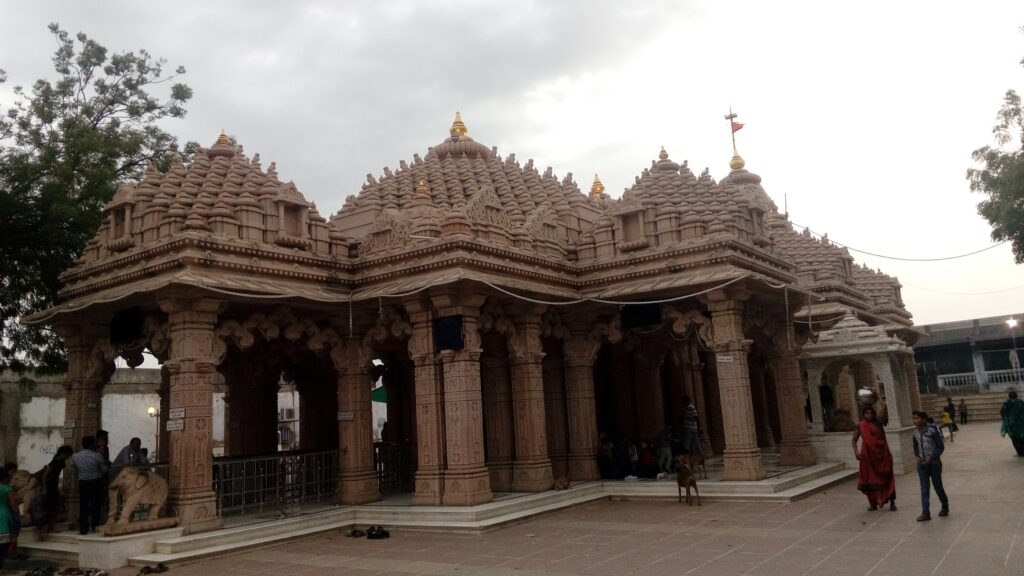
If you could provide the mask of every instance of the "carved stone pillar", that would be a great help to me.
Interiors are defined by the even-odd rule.
[[[339,452],[338,501],[342,504],[361,504],[377,500],[380,496],[378,482],[373,459],[373,431],[371,398],[373,349],[358,338],[345,338],[332,349],[331,357],[338,374],[338,416]]]
[[[683,349],[684,359],[684,373],[687,377],[692,388],[694,405],[698,413],[700,439],[706,456],[713,456],[714,452],[710,435],[710,423],[708,412],[708,404],[705,397],[705,389],[703,378],[698,345],[694,340],[685,344]]]
[[[712,316],[716,361],[726,442],[724,453],[724,480],[759,480],[765,476],[761,452],[757,445],[747,357],[751,341],[744,338],[742,327],[742,301],[735,295],[719,291],[708,294],[708,303]]]
[[[634,384],[636,402],[637,420],[636,433],[642,438],[656,438],[666,424],[664,420],[664,401],[662,392],[661,371],[661,366],[667,351],[667,347],[651,342],[646,342],[634,353],[634,361],[637,369]]]
[[[836,408],[845,410],[849,412],[854,422],[858,421],[857,407],[855,400],[855,393],[853,379],[850,373],[849,366],[844,366],[838,370],[838,373],[835,397],[836,404]]]
[[[921,403],[919,383],[917,373],[917,367],[912,354],[902,355],[901,364],[905,374],[910,399],[911,411],[917,411],[921,410]]]
[[[158,414],[159,424],[158,434],[159,440],[156,457],[153,461],[157,461],[161,463],[167,463],[169,459],[170,434],[167,430],[166,422],[168,421],[170,406],[170,373],[166,366],[161,366],[161,380],[159,400],[160,409]]]
[[[203,297],[159,299],[160,308],[168,314],[171,345],[168,358],[165,365],[170,375],[170,404],[167,425],[170,429],[167,454],[170,466],[168,504],[179,519],[179,524],[192,533],[215,529],[220,527],[212,478],[213,448],[212,423],[213,380],[219,354],[215,342],[214,326],[224,303],[215,299]]]
[[[486,454],[486,464],[489,471],[492,490],[496,492],[512,492],[514,449],[514,435],[511,380],[509,372],[509,360],[502,344],[503,356],[488,354],[481,357],[481,382],[484,407],[484,423]],[[488,336],[496,341],[505,339],[497,333]]]
[[[790,340],[777,339],[774,354],[771,361],[775,379],[781,437],[779,448],[780,457],[779,464],[786,466],[808,466],[815,463],[815,457],[807,433],[807,428],[804,410],[805,403],[797,350]]]
[[[580,326],[574,326],[575,329],[563,345],[566,365],[566,397],[569,431],[569,474],[571,480],[582,481],[595,480],[599,478],[596,458],[598,447],[598,437],[593,375],[594,365],[600,344],[590,338],[585,330]]]
[[[548,454],[548,446],[542,361],[544,356],[541,338],[541,317],[545,307],[533,305],[518,305],[512,317],[515,324],[515,334],[509,340],[515,437],[515,460],[513,468],[513,490],[519,492],[537,492],[550,489],[553,482],[551,464]]]
[[[100,429],[102,390],[107,369],[105,365],[104,354],[101,349],[109,339],[106,327],[101,325],[82,324],[76,325],[55,326],[54,329],[63,340],[67,351],[68,368],[63,385],[66,391],[63,442],[73,447],[76,452],[82,448],[82,440],[85,436],[93,435]],[[64,474],[64,492],[69,521],[76,518],[79,499],[74,474]]]
[[[548,450],[552,465],[552,475],[557,478],[568,477],[568,452],[569,448],[565,388],[565,369],[560,346],[546,355],[542,363],[544,383],[545,407],[548,441]]]
[[[479,359],[482,351],[478,327],[478,316],[485,297],[468,290],[432,293],[432,301],[440,316],[462,315],[464,347],[460,350],[442,350],[440,354],[443,368],[446,454],[447,468],[443,478],[442,502],[446,505],[473,505],[493,500],[489,477],[485,463],[483,425],[483,414]]]
[[[80,450],[82,438],[88,435],[93,435],[100,429],[101,419],[101,400],[106,368],[103,354],[96,343],[108,341],[108,334],[105,326],[84,324],[72,326],[54,326],[55,330],[64,341],[67,352],[68,368],[63,384],[67,392],[65,403],[64,443],[71,445],[76,451]]]
[[[820,364],[814,363],[808,363],[806,368],[808,376],[807,386],[808,394],[811,403],[812,421],[812,427],[815,432],[824,432],[824,414],[819,387],[821,383],[821,379],[823,368]]]
[[[765,371],[765,366],[761,361],[755,360],[747,366],[753,368],[750,375],[752,398],[754,409],[756,433],[759,444],[772,449],[775,444],[769,416],[769,408],[767,398]]]
[[[414,481],[414,492],[412,500],[414,505],[440,505],[442,501],[443,475],[445,463],[444,404],[443,385],[434,346],[431,309],[428,303],[417,298],[404,300],[403,305],[409,315],[412,331],[408,344],[408,351],[414,367],[415,416],[417,468]]]

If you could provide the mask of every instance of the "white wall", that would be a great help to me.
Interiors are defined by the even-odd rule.
[[[108,394],[102,396],[101,427],[109,432],[110,440],[110,458],[115,458],[122,448],[128,444],[131,438],[140,437],[143,447],[148,448],[152,458],[156,445],[156,436],[158,428],[158,419],[148,415],[148,407],[160,408],[159,396],[155,394]]]
[[[62,433],[64,418],[65,399],[36,396],[20,404],[20,419],[21,427],[17,448],[17,463],[20,468],[35,472],[50,462],[57,450],[63,443]]]

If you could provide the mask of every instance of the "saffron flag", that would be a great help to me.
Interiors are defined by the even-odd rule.
[[[731,123],[732,128],[732,132],[734,133],[738,131],[744,127],[744,124],[733,121]]]

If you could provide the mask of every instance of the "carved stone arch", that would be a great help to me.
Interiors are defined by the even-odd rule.
[[[488,298],[485,302],[481,310],[478,322],[478,328],[481,333],[495,332],[504,336],[510,340],[515,336],[516,332],[515,325],[505,312],[504,308],[500,302],[494,298]]]
[[[713,347],[714,337],[713,326],[711,318],[696,310],[689,310],[683,311],[673,306],[664,306],[664,315],[673,334],[684,337],[693,332],[706,349]]]
[[[555,307],[549,307],[542,316],[541,323],[542,336],[554,338],[561,341],[565,341],[569,339],[571,334],[567,326],[563,322],[560,312]]]
[[[241,322],[235,319],[224,319],[214,330],[215,339],[213,352],[220,362],[227,354],[227,344],[229,340],[241,351],[247,350],[255,344],[256,334],[262,336],[265,341],[270,342],[283,338],[286,342],[295,343],[304,339],[311,350],[318,351],[339,338],[332,328],[323,329],[312,319],[308,317],[298,318],[287,306],[277,306],[268,315],[257,311]]]

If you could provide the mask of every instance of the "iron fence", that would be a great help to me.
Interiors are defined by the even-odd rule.
[[[217,497],[219,515],[256,513],[276,510],[281,517],[300,512],[302,505],[314,503],[325,504],[333,502],[337,487],[338,463],[338,451],[302,452],[297,451],[258,456],[214,459],[214,487]]]
[[[411,452],[409,445],[404,443],[382,442],[374,442],[374,461],[380,493],[385,495],[412,491],[412,483]]]

